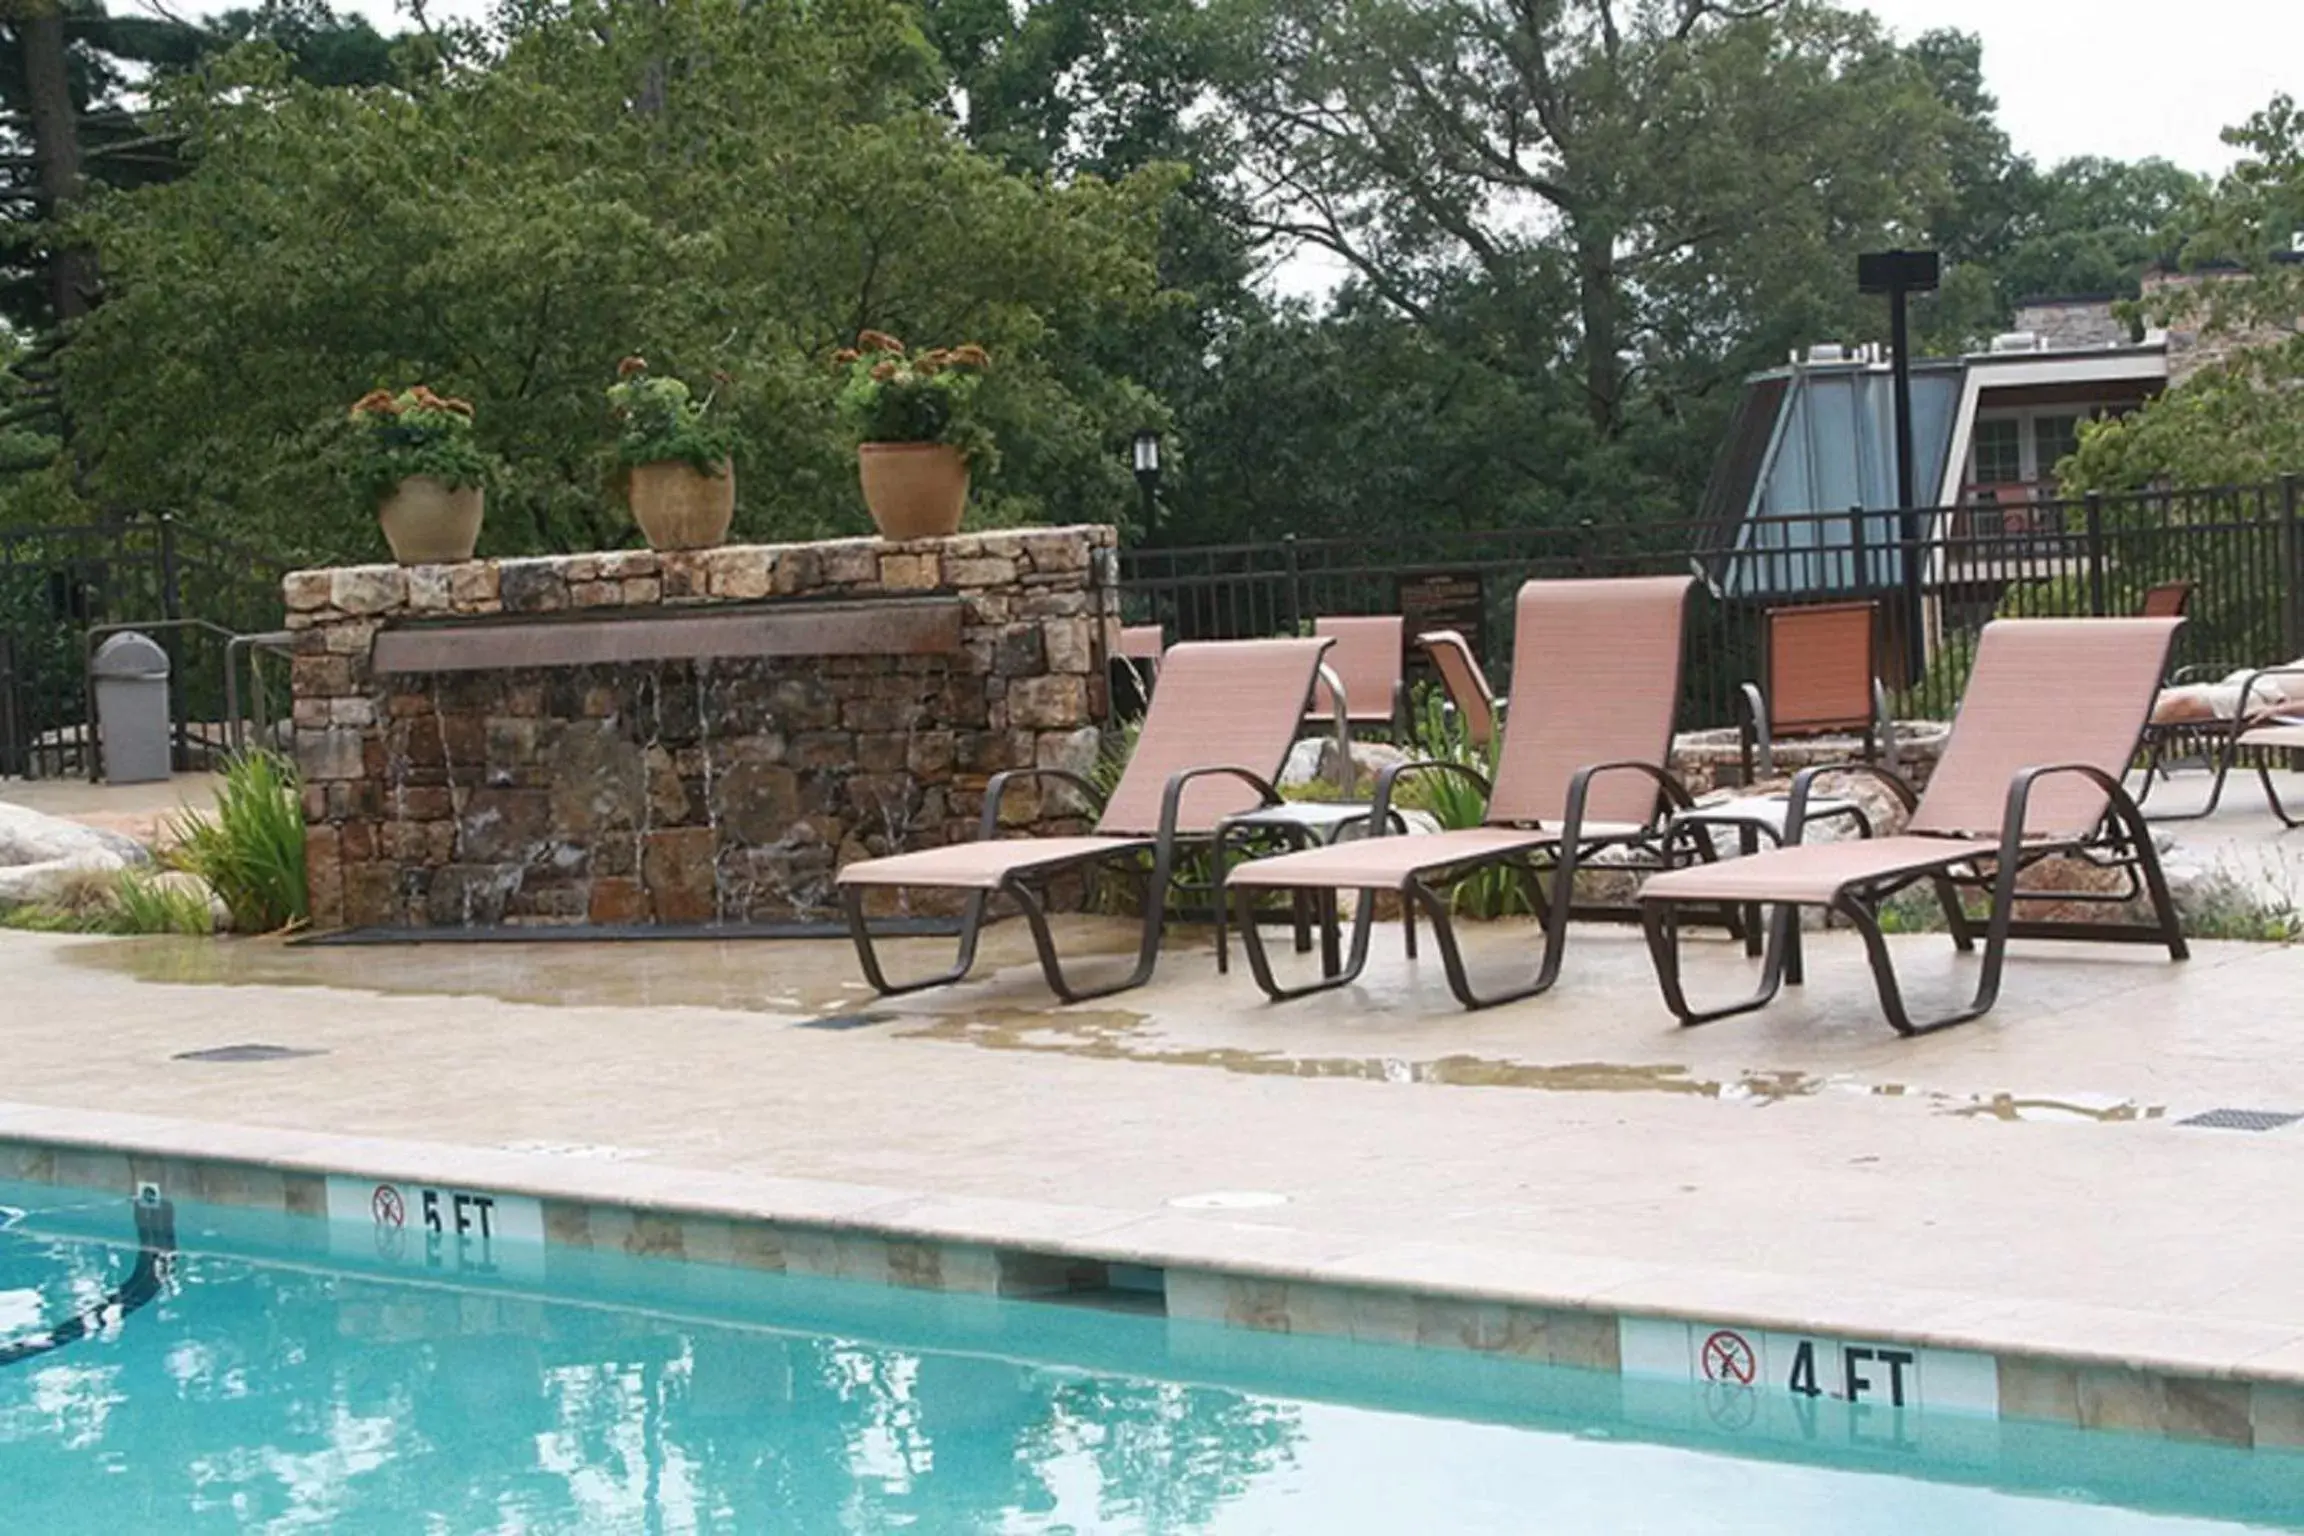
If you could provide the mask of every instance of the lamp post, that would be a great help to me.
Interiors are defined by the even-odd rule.
[[[1153,532],[1157,506],[1157,488],[1160,475],[1160,433],[1148,428],[1136,432],[1132,444],[1133,471],[1141,492],[1144,533],[1148,536]]]
[[[1926,668],[1926,650],[1921,621],[1922,589],[1920,516],[1916,503],[1908,324],[1908,301],[1910,293],[1932,291],[1939,287],[1941,262],[1938,252],[1897,249],[1858,256],[1858,281],[1861,292],[1886,295],[1890,301],[1894,424],[1902,574],[1906,615],[1907,682],[1917,681]]]

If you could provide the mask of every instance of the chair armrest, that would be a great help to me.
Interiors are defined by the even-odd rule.
[[[1468,778],[1479,788],[1484,800],[1493,794],[1492,784],[1485,774],[1467,764],[1441,759],[1426,759],[1391,765],[1380,771],[1370,813],[1371,836],[1384,835],[1390,824],[1395,783],[1403,776],[1428,771],[1452,772]]]
[[[1053,778],[1064,782],[1083,792],[1092,808],[1101,809],[1106,797],[1094,784],[1079,774],[1057,767],[1031,767],[999,771],[987,781],[978,835],[981,841],[997,836],[999,824],[998,813],[1003,796],[1010,784],[1027,779]]]
[[[2268,678],[2291,676],[2304,676],[2304,667],[2290,665],[2257,669],[2250,673],[2241,686],[2241,691],[2235,707],[2234,723],[2237,728],[2244,728],[2249,716],[2249,701],[2261,681]]]
[[[1752,767],[1759,776],[1772,776],[1774,771],[1772,730],[1765,696],[1758,683],[1746,682],[1739,685],[1736,700],[1740,718],[1739,725],[1745,740],[1752,748]]]
[[[1620,760],[1585,766],[1577,770],[1570,781],[1561,833],[1562,841],[1574,843],[1580,833],[1592,781],[1603,775],[1628,772],[1645,775],[1657,783],[1668,806],[1673,811],[1687,810],[1693,803],[1685,788],[1663,766],[1640,760]]]
[[[1278,804],[1282,800],[1276,788],[1262,777],[1247,769],[1227,765],[1194,768],[1181,771],[1170,777],[1164,789],[1157,839],[1164,848],[1172,843],[1176,834],[1183,792],[1193,781],[1207,777],[1229,777],[1237,779],[1257,790],[1264,805]]]
[[[2077,762],[2034,766],[2018,770],[2011,780],[2004,810],[2000,856],[2005,863],[2018,857],[2025,841],[2024,822],[2032,789],[2041,779],[2063,775],[2076,775],[2092,781],[2107,794],[2107,809],[2128,823],[2132,832],[2144,826],[2142,814],[2120,779],[2091,763]]]
[[[1858,760],[1810,767],[1797,774],[1792,783],[1783,836],[1784,847],[1799,843],[1806,819],[1808,805],[1820,777],[1832,774],[1856,774],[1870,777],[1888,786],[1906,812],[1910,814],[1918,805],[1918,795],[1901,774],[1884,764]]]
[[[2191,683],[2217,680],[2243,669],[2225,662],[2213,661],[2188,664],[2178,668],[2168,674],[2165,686],[2183,686]]]

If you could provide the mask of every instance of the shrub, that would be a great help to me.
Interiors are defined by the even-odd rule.
[[[969,344],[950,349],[931,349],[908,355],[901,341],[878,331],[864,331],[856,348],[836,352],[833,362],[847,371],[837,399],[841,414],[861,441],[884,443],[941,443],[957,447],[973,468],[991,468],[994,456],[990,433],[973,408],[990,358],[980,346]]]
[[[619,363],[618,380],[605,391],[619,429],[615,449],[617,462],[627,468],[669,461],[685,462],[701,474],[718,477],[735,449],[735,432],[727,422],[709,418],[713,395],[698,402],[681,379],[651,375],[644,358],[629,355]]]
[[[439,396],[423,384],[404,391],[375,390],[354,403],[341,426],[338,453],[345,472],[358,495],[372,505],[383,500],[404,478],[428,475],[453,488],[481,485],[490,463],[473,436],[473,406],[465,400]]]
[[[293,765],[275,753],[257,750],[235,757],[226,767],[215,814],[188,813],[174,825],[179,844],[171,857],[178,865],[202,877],[226,907],[236,930],[245,933],[273,932],[305,922],[309,915],[306,876],[306,845],[300,782]]]

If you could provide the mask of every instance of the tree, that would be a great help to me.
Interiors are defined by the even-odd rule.
[[[2182,336],[2179,347],[2209,361],[2135,414],[2084,426],[2079,449],[2060,471],[2067,491],[2136,489],[2155,484],[2194,486],[2257,482],[2304,469],[2304,264],[2293,258],[2292,237],[2304,224],[2304,109],[2283,95],[2225,136],[2244,156],[2185,216],[2198,228],[2183,253],[2193,280],[2167,285],[2140,306],[2138,314]]]
[[[234,42],[265,38],[286,46],[297,73],[336,83],[375,83],[389,75],[389,44],[362,19],[337,16],[316,0],[266,0],[258,9],[229,12],[206,26],[165,16],[110,15],[101,0],[22,0],[0,11],[0,318],[32,341],[12,355],[0,426],[27,426],[44,435],[0,446],[0,475],[47,467],[69,426],[55,389],[56,355],[70,328],[100,300],[102,290],[95,254],[63,231],[88,190],[133,188],[168,179],[184,169],[175,138],[148,118],[143,83],[183,71]]]
[[[1470,278],[1519,299],[1524,322],[1496,340],[1497,361],[1526,371],[1573,366],[1594,431],[1608,441],[1628,432],[1643,391],[1714,387],[1828,315],[1854,315],[1844,269],[1860,244],[1918,226],[1945,193],[1944,146],[1952,118],[1920,69],[1863,16],[1797,0],[1731,7],[1694,0],[1455,0],[1437,5],[1398,0],[1276,0],[1230,93],[1260,206],[1274,231],[1336,253],[1375,292],[1406,315],[1426,318],[1449,287]]]
[[[1003,464],[980,482],[980,514],[991,520],[1109,518],[1128,498],[1119,447],[1139,408],[1134,384],[1090,359],[1077,340],[1151,300],[1157,211],[1175,179],[1156,169],[1116,182],[1016,174],[962,144],[939,109],[944,79],[909,10],[888,0],[707,0],[670,8],[636,0],[581,0],[512,12],[502,52],[453,56],[438,74],[395,89],[335,90],[295,80],[277,50],[246,49],[168,93],[168,123],[184,136],[195,168],[176,182],[98,199],[85,224],[116,292],[81,328],[64,375],[100,457],[100,485],[123,503],[183,508],[297,556],[333,559],[372,549],[374,534],[300,436],[372,386],[425,381],[478,401],[483,443],[503,458],[483,547],[500,552],[614,545],[631,535],[605,486],[603,389],[626,352],[701,384],[716,369],[733,376],[721,400],[741,426],[739,531],[749,536],[806,536],[861,527],[852,464],[830,415],[826,355],[869,326],[921,343],[982,342],[996,357],[983,402],[1003,440]]]

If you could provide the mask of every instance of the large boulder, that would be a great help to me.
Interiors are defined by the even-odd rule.
[[[150,855],[141,844],[124,835],[51,816],[10,803],[0,801],[0,906],[54,900],[79,880],[149,862]]]

